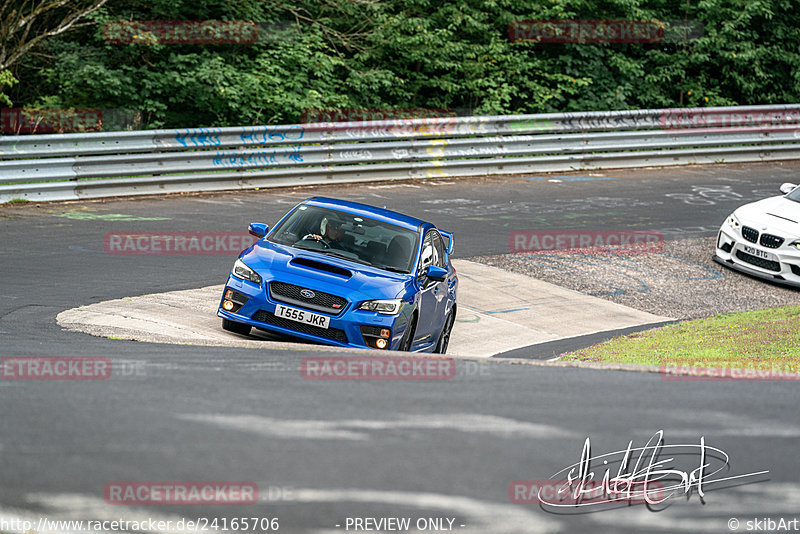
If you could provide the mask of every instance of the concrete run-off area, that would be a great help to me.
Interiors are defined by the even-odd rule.
[[[458,313],[448,352],[453,355],[480,358],[539,343],[593,333],[661,322],[670,318],[648,313],[600,298],[589,296],[520,274],[465,260],[453,260],[459,278]],[[270,348],[286,347],[296,349],[301,345],[276,342],[271,336],[254,329],[252,336],[240,336],[222,330],[216,311],[223,286],[216,285],[197,289],[165,292],[101,302],[64,311],[57,316],[58,324],[67,329],[105,337],[152,342],[263,348],[268,342]]]

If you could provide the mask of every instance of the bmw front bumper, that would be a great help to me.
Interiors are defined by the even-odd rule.
[[[717,237],[716,250],[713,259],[722,265],[740,272],[777,283],[796,287],[800,287],[800,251],[788,245],[794,238],[786,237],[780,246],[774,248],[763,246],[761,234],[751,227],[748,227],[756,232],[755,242],[744,238],[742,234],[742,228],[749,228],[745,226],[735,230],[726,223],[721,227]]]

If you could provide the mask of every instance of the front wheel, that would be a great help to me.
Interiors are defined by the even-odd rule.
[[[440,336],[439,341],[436,348],[434,352],[441,354],[445,354],[447,350],[452,329],[454,322],[454,314],[451,312],[447,317],[444,327]]]
[[[247,324],[235,322],[230,320],[226,318],[222,318],[222,328],[227,331],[242,335],[248,335],[251,330],[251,326]]]

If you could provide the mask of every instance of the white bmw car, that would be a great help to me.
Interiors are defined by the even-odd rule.
[[[718,235],[714,260],[729,268],[778,283],[800,287],[800,187],[790,183],[784,183],[779,189],[785,195],[768,198],[742,206],[735,210],[722,225]]]

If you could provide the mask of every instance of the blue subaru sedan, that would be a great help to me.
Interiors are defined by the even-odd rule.
[[[218,312],[225,330],[247,336],[252,327],[329,345],[420,352],[446,352],[456,314],[457,275],[449,258],[453,248],[453,234],[437,229],[433,224],[389,210],[336,199],[314,197],[299,203],[270,230],[264,223],[251,223],[248,230],[259,240],[242,252],[234,264],[224,289]]]

